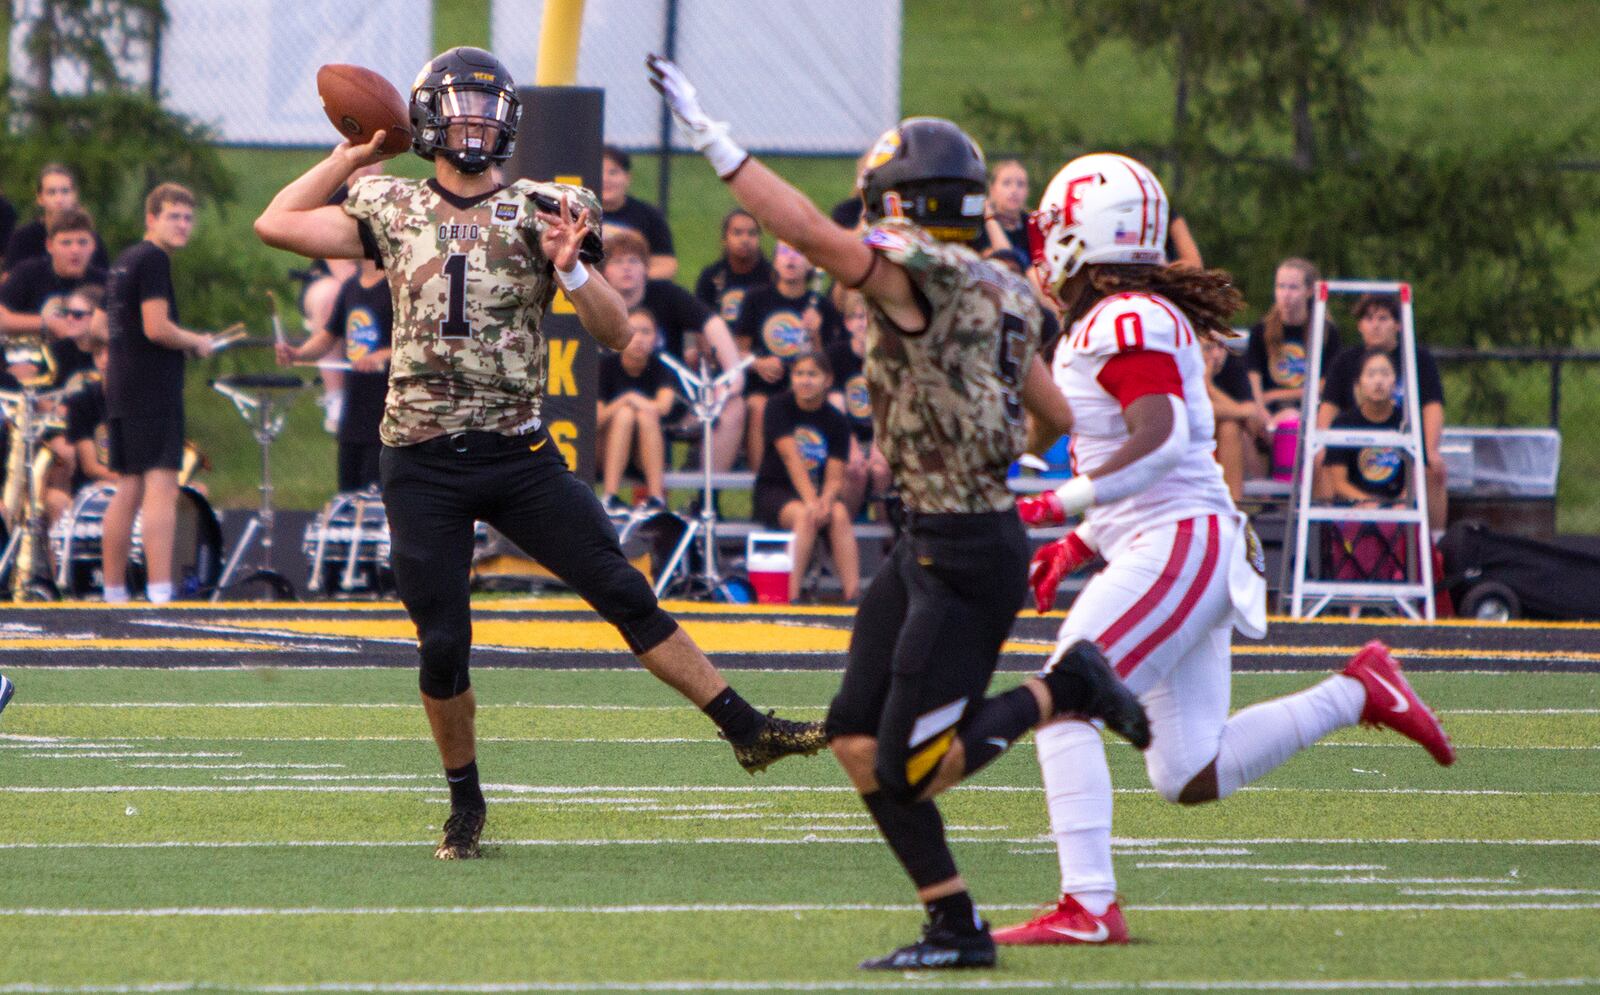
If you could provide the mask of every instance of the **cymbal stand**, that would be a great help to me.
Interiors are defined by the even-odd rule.
[[[731,385],[739,379],[755,357],[746,357],[734,367],[713,378],[703,356],[698,376],[678,360],[664,352],[657,354],[676,375],[680,383],[680,390],[702,426],[703,493],[698,517],[689,521],[688,527],[660,572],[655,585],[656,593],[659,598],[681,569],[691,595],[714,600],[723,581],[716,564],[716,529],[718,521],[715,505],[713,483],[713,427],[732,395]],[[689,573],[687,555],[697,537],[703,542],[702,568],[699,573]],[[623,530],[623,539],[637,523],[631,521]]]

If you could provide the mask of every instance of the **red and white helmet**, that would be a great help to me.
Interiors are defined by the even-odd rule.
[[[1043,288],[1055,295],[1065,282],[1087,264],[1163,265],[1166,261],[1165,250],[1170,206],[1161,184],[1150,170],[1134,159],[1115,153],[1095,153],[1072,160],[1055,175],[1042,195],[1039,208],[1028,217],[1029,248]]]

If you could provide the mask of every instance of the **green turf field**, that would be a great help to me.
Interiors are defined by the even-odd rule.
[[[447,801],[408,669],[263,670],[42,669],[8,670],[22,690],[0,721],[0,992],[231,990],[266,991],[798,991],[927,989],[1396,990],[1447,988],[1600,990],[1600,690],[1591,674],[1420,673],[1413,679],[1453,732],[1462,760],[1447,771],[1389,733],[1346,731],[1225,804],[1185,811],[1153,796],[1129,747],[1110,748],[1117,795],[1117,864],[1135,945],[1108,950],[1004,950],[1000,971],[978,975],[862,976],[853,963],[911,938],[919,920],[906,883],[829,757],[789,760],[755,780],[741,773],[704,719],[643,673],[479,669],[481,759],[491,805],[484,861],[443,865],[429,856]],[[1053,895],[1056,873],[1030,740],[944,805],[958,859],[992,921],[1013,922]],[[833,672],[744,672],[731,675],[752,700],[814,718],[838,682]],[[1303,686],[1316,675],[1239,673],[1236,705]]]

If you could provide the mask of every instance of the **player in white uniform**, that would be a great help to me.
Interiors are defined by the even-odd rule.
[[[1073,160],[1055,176],[1029,226],[1039,282],[1060,304],[1068,331],[1058,348],[1053,373],[1073,411],[1072,457],[1075,476],[1056,491],[1018,502],[1029,524],[1055,524],[1082,512],[1082,526],[1036,553],[1029,572],[1041,613],[1049,609],[1061,577],[1100,554],[1108,565],[1088,582],[1061,629],[1056,657],[1081,639],[1096,642],[1147,709],[1154,738],[1145,758],[1151,783],[1166,800],[1189,804],[1221,799],[1266,774],[1331,731],[1363,722],[1387,726],[1423,744],[1441,765],[1455,759],[1449,740],[1381,643],[1368,643],[1340,673],[1298,694],[1255,705],[1229,717],[1231,630],[1258,638],[1265,634],[1265,586],[1260,541],[1234,506],[1214,456],[1214,418],[1206,387],[1201,339],[1225,334],[1240,299],[1225,273],[1166,266],[1162,249],[1169,213],[1163,189],[1148,168],[1122,155],[1096,154]],[[1127,927],[1118,905],[1111,856],[1112,789],[1100,732],[1090,723],[1066,719],[1038,730],[1037,746],[1062,873],[1062,894],[1056,906],[1029,922],[994,932],[997,944],[1126,943]]]

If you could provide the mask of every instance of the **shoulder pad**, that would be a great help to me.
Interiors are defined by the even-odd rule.
[[[864,245],[883,254],[887,260],[909,268],[925,268],[937,262],[944,254],[945,247],[920,227],[904,219],[898,218],[886,218],[869,228],[863,237]]]
[[[398,202],[403,191],[416,184],[404,178],[384,175],[373,175],[358,178],[348,186],[348,195],[342,206],[349,215],[361,219],[372,218],[383,205]]]
[[[1101,301],[1075,325],[1071,332],[1072,351],[1090,355],[1109,356],[1120,352],[1153,351],[1175,354],[1194,345],[1196,338],[1192,325],[1175,305],[1160,296],[1146,294],[1118,294]]]
[[[580,257],[584,262],[594,264],[600,262],[604,255],[601,235],[603,218],[603,212],[598,197],[586,187],[556,182],[537,182],[523,179],[515,181],[509,189],[526,198],[530,205],[530,228],[532,212],[558,213],[562,199],[566,199],[570,206],[580,211],[587,211],[589,232],[580,248]]]

